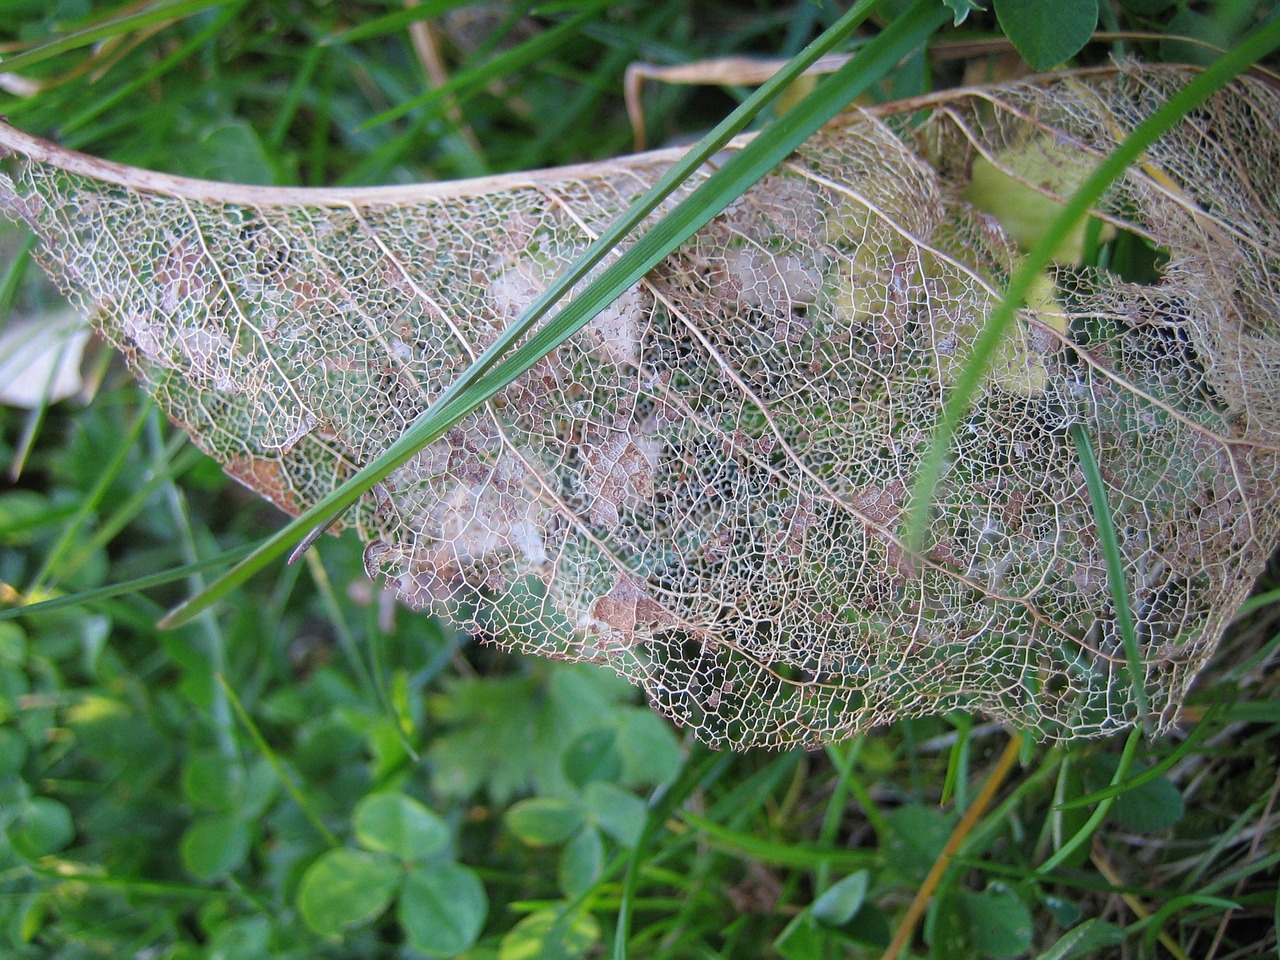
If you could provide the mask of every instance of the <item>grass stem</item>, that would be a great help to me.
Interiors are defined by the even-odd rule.
[[[982,788],[953,831],[916,893],[883,955],[881,960],[898,960],[908,945],[931,899],[960,848],[991,805],[1017,761],[1022,747],[1022,735],[1015,735],[1010,738]]]

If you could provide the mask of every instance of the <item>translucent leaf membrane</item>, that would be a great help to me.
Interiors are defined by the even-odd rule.
[[[897,718],[969,708],[1054,738],[1107,734],[1139,719],[1091,504],[1070,428],[1082,423],[1101,464],[1140,638],[1144,687],[1159,727],[1166,727],[1276,542],[1280,519],[1280,184],[1280,97],[1260,81],[1237,82],[1171,132],[1104,199],[1095,236],[1161,250],[1158,281],[1147,284],[1063,263],[1043,278],[956,439],[922,551],[908,551],[901,537],[906,496],[946,395],[1018,258],[1016,212],[1001,221],[971,205],[973,170],[1037,201],[1070,192],[1095,163],[1188,77],[1178,69],[1131,67],[918,99],[902,109],[852,114],[822,132],[566,344],[451,433],[395,472],[345,519],[366,540],[366,565],[412,606],[444,614],[494,642],[547,656],[605,663],[643,688],[656,708],[716,746],[821,744]],[[291,513],[306,508],[386,447],[610,220],[657,178],[673,156],[657,152],[606,164],[454,184],[348,192],[246,188],[172,179],[71,154],[4,128],[10,159],[0,204],[38,233],[46,267],[119,349],[170,416],[235,477]]]

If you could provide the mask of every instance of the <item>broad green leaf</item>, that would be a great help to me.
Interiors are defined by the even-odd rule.
[[[618,748],[624,763],[623,784],[632,787],[648,786],[666,783],[678,773],[682,760],[681,747],[671,725],[647,708],[624,707],[617,712]]]
[[[237,809],[242,816],[251,820],[261,816],[274,798],[280,786],[280,780],[266,757],[260,757],[247,765],[245,776],[241,783],[237,798]]]
[[[385,856],[346,848],[338,848],[326,852],[308,867],[303,875],[297,894],[298,907],[307,926],[319,934],[330,936],[373,919],[385,910],[395,893],[401,875],[395,863]]]
[[[568,912],[562,908],[539,910],[520,921],[502,938],[499,948],[499,960],[575,960],[590,951],[600,940],[600,925],[592,914],[579,911]]]
[[[452,863],[440,863],[413,869],[405,880],[398,904],[397,915],[411,948],[431,956],[454,956],[470,948],[475,942],[483,928],[488,909],[488,900],[482,883],[471,869]]]
[[[543,797],[535,797],[515,803],[504,815],[504,822],[509,830],[525,844],[536,847],[556,845],[565,841],[581,828],[584,822],[583,811],[578,805],[565,800]]]
[[[994,0],[994,8],[1002,29],[1018,51],[1035,70],[1047,70],[1059,66],[1080,51],[1096,28],[1098,19],[1098,0]]]
[[[162,777],[172,776],[177,780],[177,771],[173,769],[173,744],[164,734],[151,717],[135,711],[133,706],[117,699],[92,694],[84,697],[65,714],[67,725],[73,730],[80,748],[98,758],[104,769],[104,780],[118,780],[128,784],[131,791],[142,793]]]
[[[556,665],[545,684],[530,676],[452,680],[430,703],[435,719],[448,729],[435,739],[428,752],[434,789],[447,796],[466,797],[483,788],[493,802],[504,806],[517,794],[533,792],[543,796],[563,794],[570,786],[563,775],[561,757],[566,747],[580,732],[597,726],[617,709],[617,701],[628,692],[612,675],[589,665]]]
[[[823,960],[829,948],[830,938],[826,931],[821,927],[809,911],[803,911],[791,920],[775,940],[773,945],[778,954],[786,960]]]
[[[68,845],[74,836],[75,831],[70,810],[59,801],[46,797],[35,797],[22,804],[13,820],[8,825],[7,836],[15,851],[22,856],[33,860],[58,852]]]
[[[17,712],[19,700],[29,692],[30,686],[25,671],[16,667],[0,664],[0,723],[8,720]]]
[[[605,728],[585,731],[571,743],[566,750],[562,762],[565,775],[569,782],[578,787],[582,787],[594,781],[616,781],[622,774],[624,767],[622,758],[617,749],[615,731]]]
[[[181,781],[184,796],[196,807],[214,810],[225,810],[233,808],[240,781],[245,775],[244,768],[219,750],[209,749],[194,752],[182,766]]]
[[[259,137],[248,123],[240,118],[210,125],[199,131],[190,152],[192,167],[186,172],[190,175],[206,179],[238,183],[271,184],[275,179],[273,166]]]
[[[18,776],[26,760],[27,754],[27,743],[25,739],[18,731],[11,728],[0,728],[0,779]]]
[[[829,887],[815,900],[810,909],[815,919],[826,925],[839,927],[851,921],[861,908],[866,898],[870,877],[869,871],[863,870],[848,875]]]
[[[238,816],[231,814],[217,814],[200,818],[187,829],[182,838],[180,848],[183,864],[192,875],[202,880],[211,880],[237,870],[244,862],[250,850],[251,833],[247,824]]]
[[[1171,62],[1182,62],[1206,65],[1217,59],[1221,50],[1229,48],[1233,39],[1217,18],[1208,16],[1188,6],[1183,6],[1168,22],[1166,29],[1168,35],[1160,41],[1160,57]],[[1179,37],[1191,38],[1185,40]]]
[[[590,889],[601,876],[604,857],[603,841],[600,833],[594,826],[587,826],[571,838],[562,849],[558,865],[558,879],[561,891],[569,898],[577,898]]]
[[[913,881],[922,880],[941,852],[952,831],[954,817],[938,809],[919,805],[908,805],[893,810],[886,816],[893,831],[886,840],[887,861],[894,871]]]
[[[926,927],[926,935],[930,948],[930,960],[976,960],[975,947],[971,939],[968,921],[957,895],[948,895],[930,905],[929,922]]]
[[[584,792],[584,802],[593,820],[607,834],[625,848],[634,847],[640,836],[646,820],[647,810],[644,801],[632,793],[610,783],[595,782],[588,785]]]
[[[225,921],[218,925],[209,939],[205,954],[206,960],[273,960],[270,945],[273,919],[266,916],[254,916]]]
[[[1181,820],[1185,812],[1185,802],[1180,792],[1167,778],[1162,775],[1120,795],[1111,809],[1111,816],[1118,825],[1127,830],[1149,833],[1159,833],[1169,830]]]
[[[363,798],[354,811],[354,824],[356,836],[362,845],[371,850],[385,852],[405,861],[423,860],[441,851],[449,842],[450,830],[443,820],[416,800],[401,793],[376,793]]]
[[[969,940],[984,956],[995,960],[1018,956],[1030,949],[1032,938],[1032,917],[1026,905],[1013,891],[997,886],[993,886],[980,893],[961,891],[958,901],[967,924]]]
[[[991,160],[982,155],[974,158],[969,181],[963,192],[964,198],[999,221],[1001,229],[1024,250],[1033,249],[1063,210],[1064,202],[1045,195],[1044,189],[1059,197],[1069,197],[1093,170],[1094,160],[1073,146],[1058,143],[1051,136],[1032,136],[998,151]],[[1114,235],[1115,229],[1092,218],[1080,221],[1053,251],[1053,260],[1068,266],[1083,261],[1090,230],[1101,243]],[[1033,306],[1044,310],[1053,306],[1056,292],[1052,274],[1047,271],[1027,299]]]
[[[10,623],[0,623],[0,663],[16,667],[22,666],[27,660],[27,650],[28,646],[26,634],[20,626]]]
[[[1124,829],[1141,832],[1156,833],[1171,829],[1185,814],[1185,802],[1180,792],[1164,774],[1142,780],[1116,796],[1110,810],[1112,819]],[[1118,767],[1118,757],[1110,754],[1092,756],[1084,762],[1082,772],[1086,787],[1091,791],[1100,789],[1112,780]],[[1136,764],[1129,777],[1142,777],[1144,770]]]
[[[866,903],[848,923],[839,930],[840,939],[879,952],[886,948],[890,942],[892,935],[889,920],[884,912],[873,903]]]
[[[1040,901],[1049,912],[1056,924],[1064,929],[1069,929],[1080,923],[1083,913],[1082,907],[1075,901],[1058,896],[1041,892]]]

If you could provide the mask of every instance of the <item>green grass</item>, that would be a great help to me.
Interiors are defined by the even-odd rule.
[[[1044,746],[963,715],[909,722],[817,752],[713,754],[667,726],[602,670],[503,655],[430,618],[392,607],[364,580],[356,542],[322,537],[307,563],[271,567],[177,631],[157,631],[155,621],[284,521],[189,448],[112,363],[92,403],[0,412],[0,459],[11,463],[32,437],[21,474],[0,503],[0,715],[0,953],[15,957],[419,957],[470,949],[472,958],[558,956],[835,958],[880,956],[896,936],[914,956],[1262,956],[1276,953],[1280,708],[1275,705],[1279,570],[1274,567],[1193,696],[1181,736]],[[172,4],[168,6],[9,3],[0,42],[40,91],[0,97],[0,115],[86,151],[162,169],[280,183],[405,182],[599,158],[627,148],[621,71],[633,58],[678,63],[741,52],[792,55],[845,12],[828,3],[540,4],[535,30],[515,14],[484,24],[471,51],[446,43],[449,95],[428,94],[408,29],[455,4]],[[671,88],[650,95],[650,140],[697,134],[730,113],[742,93]],[[19,236],[0,235],[0,302],[20,313],[49,307]],[[1108,6],[1103,23],[1162,32],[1208,7],[1133,2]],[[1219,3],[1214,23],[1236,44],[1262,15],[1262,2]],[[936,41],[998,36],[992,17],[977,15]],[[918,60],[870,85],[875,97],[919,81]],[[938,87],[959,80],[960,63],[940,60],[923,75]],[[887,29],[908,5],[882,3],[871,22]],[[1153,60],[1174,47],[1168,40],[1125,44]],[[683,214],[691,224],[720,201],[705,198]],[[720,190],[730,198],[752,175],[745,169]],[[12,605],[59,596],[37,612]]]

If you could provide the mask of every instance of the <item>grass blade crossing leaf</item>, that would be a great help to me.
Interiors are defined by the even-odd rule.
[[[941,20],[928,0],[914,4],[914,15],[894,21],[897,29],[866,45],[858,62],[860,79],[853,85],[834,76],[826,81],[833,85],[820,108],[800,117],[799,108],[784,115],[785,128],[765,132],[738,156],[747,157],[717,181],[715,174],[706,184],[723,192],[700,212],[660,235],[655,227],[644,239],[655,238],[644,247],[635,246],[612,265],[608,288],[583,291],[578,314],[563,321],[569,307],[558,316],[556,328],[545,331],[539,341],[505,364],[494,377],[477,384],[491,369],[502,352],[617,243],[627,231],[740,130],[790,82],[880,4],[876,1],[862,4],[816,41],[703,141],[626,216],[530,306],[524,317],[510,328],[405,434],[343,487],[298,518],[246,560],[160,621],[165,628],[181,625],[229,593],[231,589],[286,552],[318,524],[347,508],[396,466],[433,441],[561,342],[591,317],[589,311],[599,311],[715,212],[711,206],[729,202],[839,109],[933,31]],[[726,191],[722,186],[731,175],[734,179]]]
[[[86,305],[107,305],[99,325],[163,399],[165,411],[238,478],[301,519],[169,621],[191,614],[334,517],[360,530],[366,569],[412,606],[446,612],[460,629],[555,657],[608,663],[711,744],[818,743],[849,736],[889,717],[975,708],[1051,737],[1105,733],[1136,715],[1113,595],[1070,426],[1084,421],[1105,460],[1152,719],[1167,726],[1280,527],[1280,409],[1269,374],[1280,338],[1266,309],[1277,293],[1275,220],[1264,204],[1275,170],[1265,140],[1210,162],[1242,130],[1280,128],[1280,98],[1257,80],[1239,80],[1204,101],[1195,125],[1158,110],[1197,89],[1193,70],[1125,65],[915,99],[824,121],[939,24],[944,8],[919,3],[760,135],[732,141],[733,130],[805,64],[802,57],[694,153],[660,152],[570,168],[414,187],[304,191],[213,185],[107,166],[0,127],[0,140],[19,155],[0,199],[39,233],[46,252],[84,250],[78,224],[129,242],[52,262]],[[1029,204],[1060,208],[1136,127],[1150,138],[1142,163],[1125,170],[1092,210],[1101,223],[1080,242],[1123,265],[1140,243],[1167,248],[1168,267],[1140,276],[1059,265],[1029,275],[1022,228],[979,210],[980,184],[1004,177]],[[929,515],[928,539],[909,540],[908,497],[939,426],[952,430],[956,451]],[[1035,293],[1011,324],[1005,303]]]
[[[189,17],[211,8],[222,6],[221,0],[180,0],[176,2],[152,6],[135,13],[109,19],[99,24],[81,29],[17,55],[0,60],[0,67],[7,72],[21,71],[63,53],[84,47],[104,39],[117,36],[157,24]]]
[[[1102,196],[1109,185],[1140,157],[1155,141],[1236,76],[1280,46],[1280,20],[1273,19],[1212,64],[1137,126],[1072,195],[1069,201],[1013,275],[997,308],[990,314],[968,362],[947,399],[941,419],[913,488],[908,543],[921,544],[928,519],[928,506],[939,481],[949,445],[977,393],[982,380],[1034,284],[1070,232]]]
[[[1124,563],[1108,501],[1106,487],[1086,429],[1082,424],[1076,423],[1071,426],[1072,437],[1076,446],[1094,510],[1098,536],[1105,559],[1117,628],[1121,636],[1138,718],[1141,725],[1149,734],[1152,730],[1146,692],[1145,668],[1132,609],[1129,602],[1129,591],[1125,574]]]

